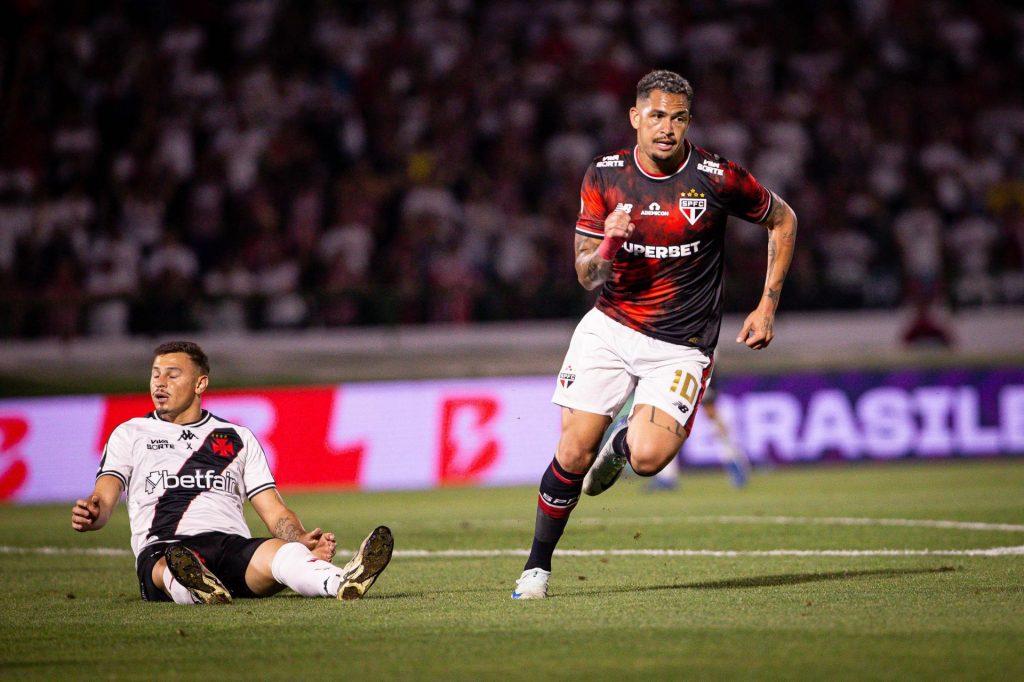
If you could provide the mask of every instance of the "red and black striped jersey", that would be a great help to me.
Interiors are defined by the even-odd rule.
[[[676,172],[670,175],[654,175],[639,167],[636,148],[596,157],[587,170],[581,189],[581,207],[576,226],[577,234],[603,240],[605,216],[617,209],[628,212],[636,228],[614,259],[610,276],[602,288],[596,307],[614,320],[651,337],[712,352],[717,344],[722,312],[723,254],[726,222],[729,214],[751,222],[761,222],[771,210],[772,194],[743,167],[685,141],[687,157]]]

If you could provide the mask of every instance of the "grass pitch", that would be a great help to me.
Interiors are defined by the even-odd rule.
[[[536,489],[457,489],[389,494],[326,493],[285,495],[307,524],[336,530],[341,545],[353,549],[374,524],[387,523],[396,533],[396,558],[365,599],[350,603],[304,599],[291,594],[209,608],[142,603],[138,597],[123,505],[103,532],[80,535],[69,530],[69,505],[0,508],[0,671],[2,679],[357,679],[361,680],[536,679],[1024,679],[1024,555],[1013,549],[1024,545],[1024,460],[817,467],[755,474],[749,488],[737,491],[716,471],[686,475],[681,490],[649,494],[637,479],[626,479],[601,497],[583,499],[560,546],[578,553],[556,555],[550,600],[516,603],[508,597],[531,539]],[[687,555],[656,550],[695,550]]]

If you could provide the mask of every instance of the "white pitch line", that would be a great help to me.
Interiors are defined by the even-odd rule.
[[[131,556],[131,552],[125,549],[113,548],[72,548],[50,547],[26,547],[0,546],[0,554],[33,555],[51,555],[86,556]]]
[[[576,521],[580,525],[694,523],[740,524],[868,526],[915,527],[979,531],[1024,532],[1024,525],[1015,524],[918,519],[847,517],[813,517],[736,515],[692,516],[673,517],[658,516],[642,517],[583,518]],[[781,549],[769,550],[707,550],[665,549],[555,550],[559,555],[582,557],[625,556],[731,557],[817,556],[846,557],[899,556],[1024,556],[1024,546],[1011,546],[960,550],[927,550],[898,549],[854,550],[836,549],[814,550]],[[115,548],[80,548],[0,546],[0,554],[100,556],[131,556],[130,550]],[[395,550],[395,556],[414,558],[466,558],[512,556],[527,556],[529,551],[522,549],[464,550],[411,550]],[[515,520],[498,520],[494,523],[485,520],[470,522],[478,526],[518,524]],[[349,550],[338,549],[338,554],[344,556]]]
[[[747,557],[879,557],[922,556],[967,557],[1024,556],[1024,546],[1015,546],[958,550],[902,549],[853,550],[837,549],[811,550],[788,549],[760,550],[632,549],[601,549],[585,550],[557,549],[556,554],[569,557],[612,557],[617,556],[672,557],[736,558]],[[501,549],[463,550],[453,549],[441,550],[407,549],[394,551],[394,557],[415,558],[475,558],[528,556],[530,551],[523,549]],[[131,556],[130,550],[111,548],[77,548],[0,546],[0,554],[84,556]],[[347,556],[352,550],[339,550],[339,556]]]

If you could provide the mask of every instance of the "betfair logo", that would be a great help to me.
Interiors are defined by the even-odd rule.
[[[234,494],[238,493],[238,484],[230,474],[221,475],[212,470],[190,474],[177,474],[164,470],[160,471],[151,471],[145,480],[146,494],[152,494],[158,487],[166,490],[179,489],[206,491],[223,491]]]

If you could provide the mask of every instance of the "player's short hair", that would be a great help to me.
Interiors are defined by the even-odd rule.
[[[199,369],[202,375],[209,375],[210,369],[208,357],[199,345],[190,341],[170,341],[158,345],[154,350],[154,357],[174,353],[183,353],[189,356],[192,361]]]
[[[692,106],[694,94],[693,88],[687,80],[677,73],[667,70],[654,70],[642,77],[637,84],[637,100],[648,100],[652,91],[659,90],[671,94],[684,94],[689,102]]]

